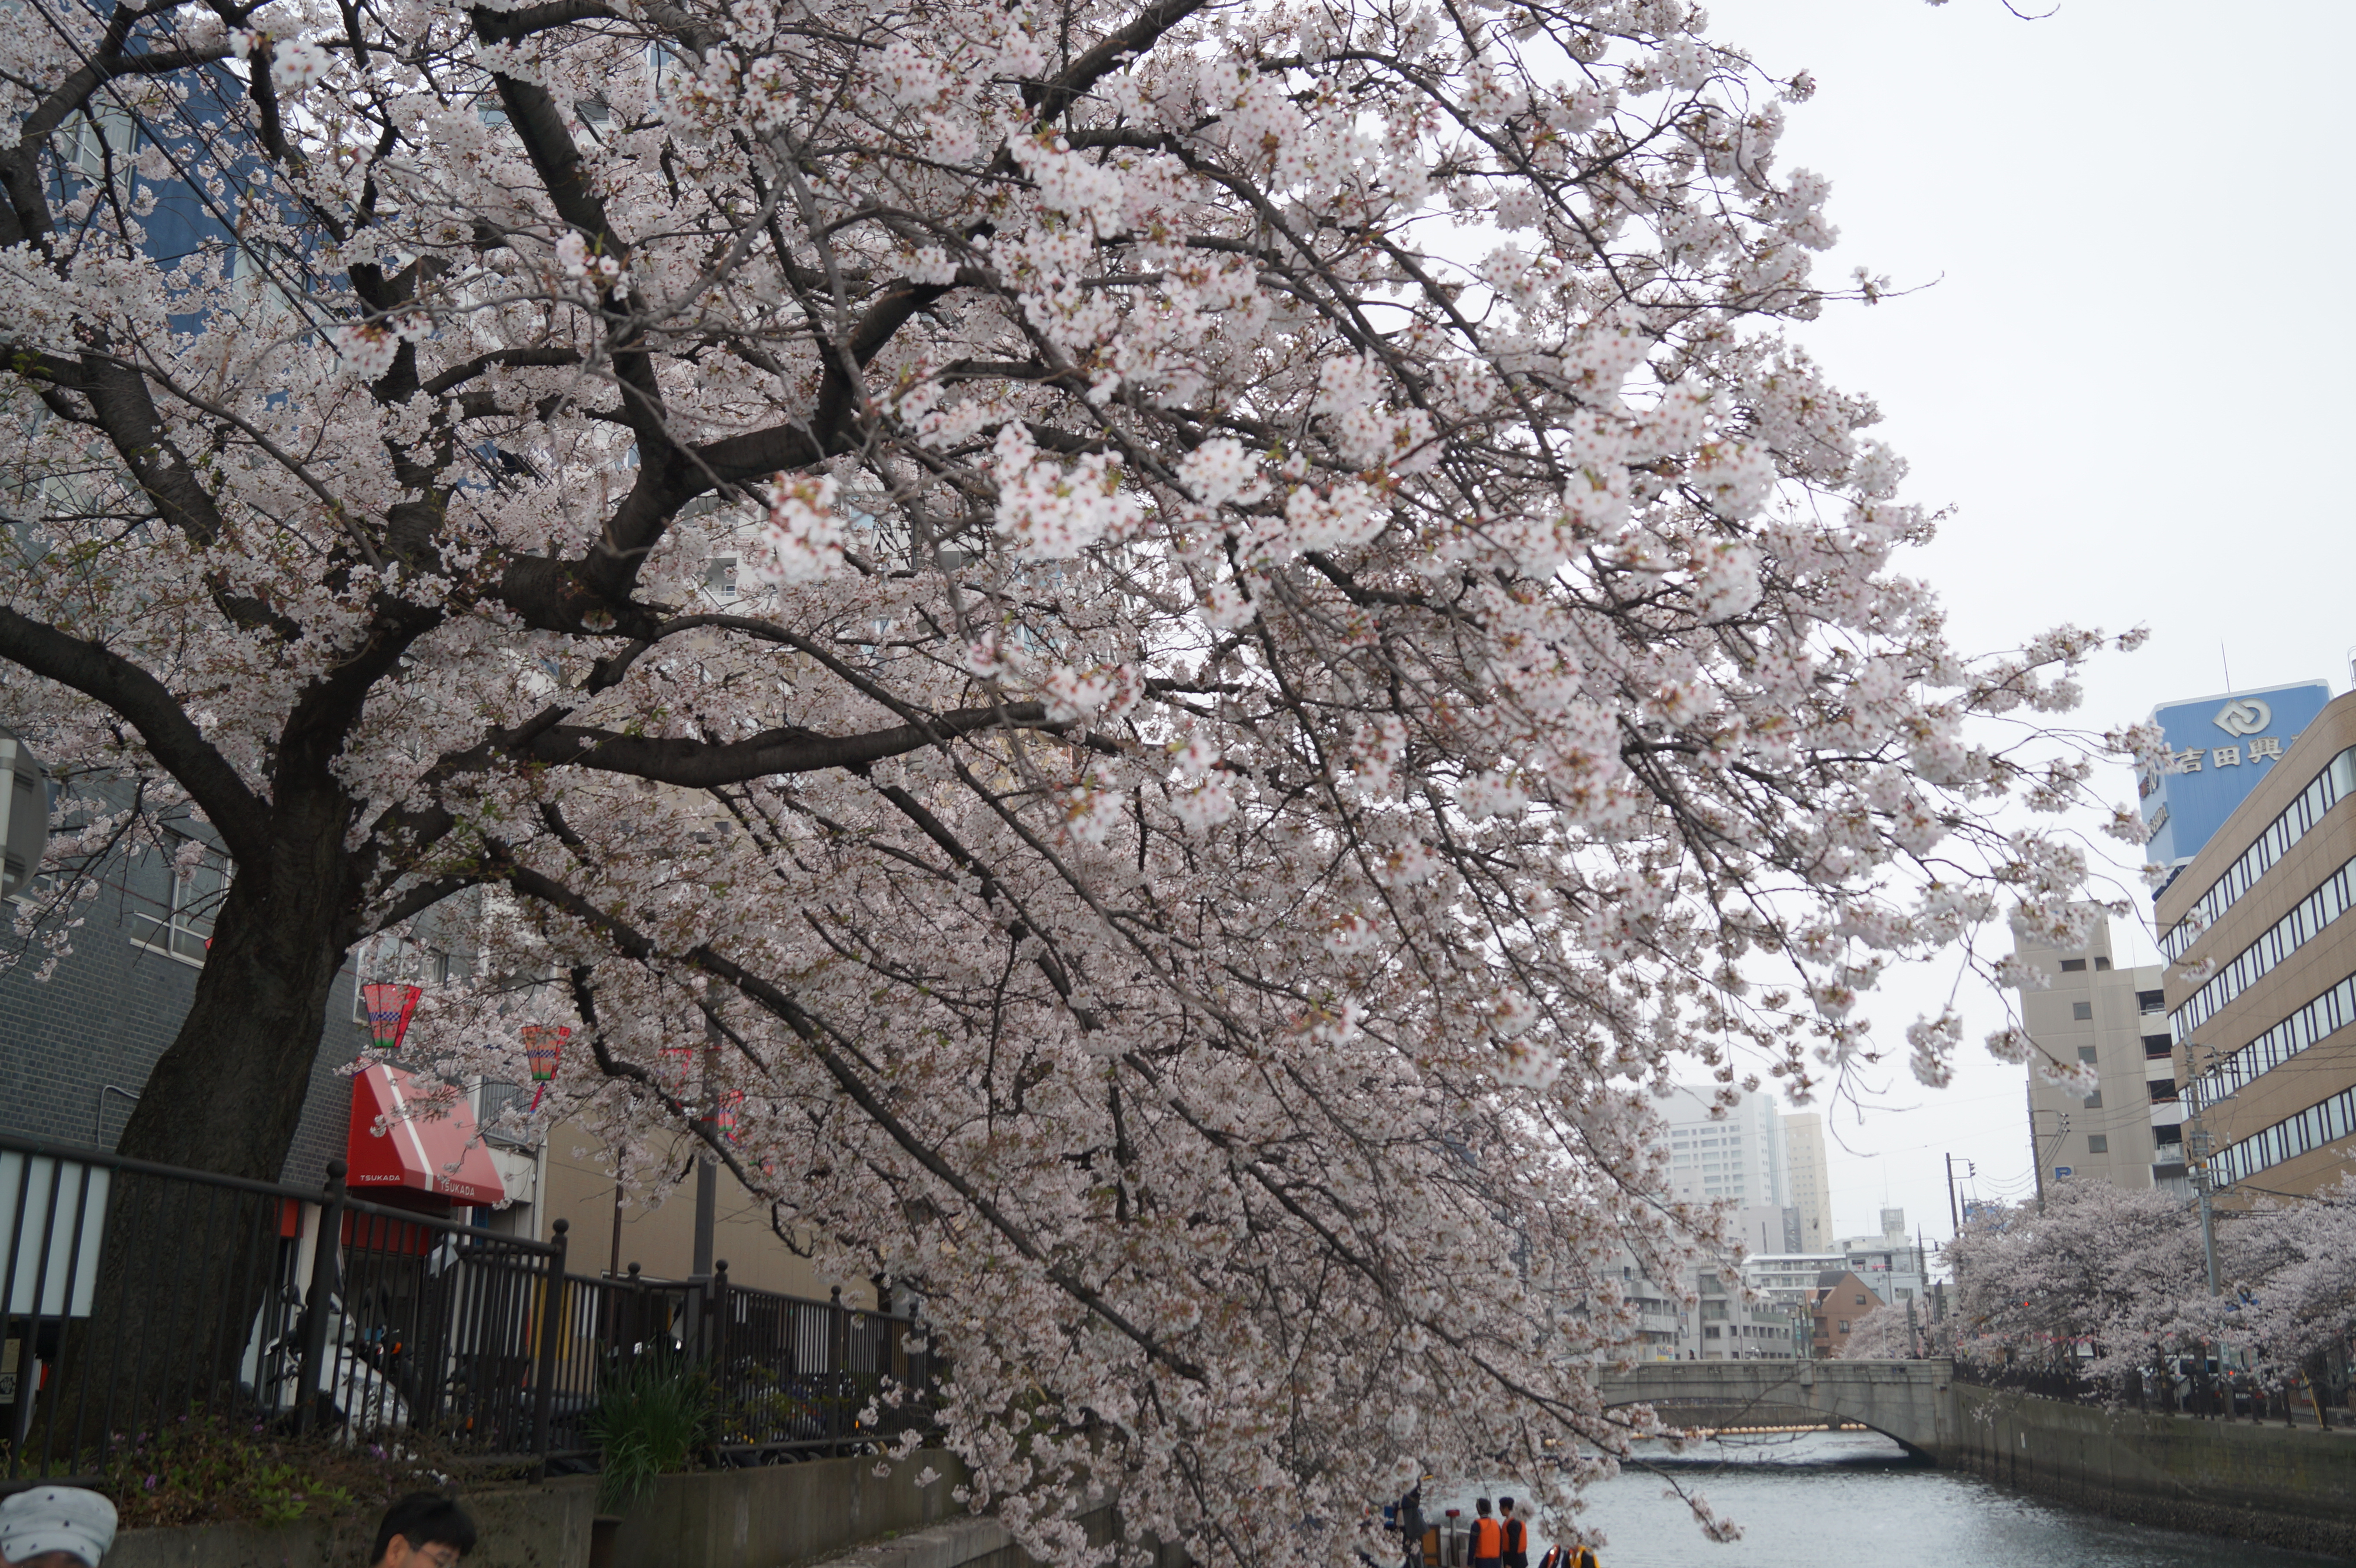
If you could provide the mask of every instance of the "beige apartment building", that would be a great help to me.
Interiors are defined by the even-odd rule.
[[[2046,988],[2022,992],[2022,1022],[2036,1044],[2055,1060],[2093,1063],[2099,1078],[2093,1093],[2047,1083],[2032,1068],[2029,1088],[2029,1115],[2043,1181],[2096,1179],[2125,1188],[2146,1188],[2179,1179],[2185,1175],[2180,1143],[2183,1111],[2174,1076],[2159,965],[2120,967],[2115,964],[2109,920],[2096,911],[2084,945],[2060,949],[2035,942],[2015,927],[2015,953],[2050,981]]]
[[[2353,693],[2330,701],[2155,901],[2162,949],[2171,962],[2164,989],[2177,1050],[2173,1065],[2196,1125],[2213,1149],[2216,1183],[2229,1199],[2310,1192],[2349,1172],[2356,1148],[2356,703]]]

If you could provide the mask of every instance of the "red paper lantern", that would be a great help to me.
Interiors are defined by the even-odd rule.
[[[733,1142],[736,1136],[738,1122],[737,1107],[741,1105],[744,1098],[743,1091],[723,1091],[718,1097],[712,1119],[714,1130],[723,1136]]]
[[[421,988],[413,985],[379,982],[362,986],[364,1006],[374,1045],[380,1051],[399,1050],[421,994]]]
[[[532,1082],[543,1083],[552,1081],[563,1045],[569,1038],[570,1029],[565,1026],[528,1024],[521,1027],[522,1041]]]

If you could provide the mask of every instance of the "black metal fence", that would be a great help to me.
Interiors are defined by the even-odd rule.
[[[843,1306],[839,1290],[825,1303],[733,1285],[723,1260],[709,1281],[655,1282],[632,1270],[621,1278],[571,1277],[555,1378],[555,1451],[581,1455],[591,1447],[582,1425],[601,1381],[650,1352],[670,1357],[712,1383],[717,1452],[736,1463],[849,1451],[924,1422],[923,1405],[937,1371],[919,1326],[904,1317]]]
[[[563,1221],[545,1243],[348,1198],[337,1163],[323,1191],[154,1165],[75,1146],[0,1136],[0,1445],[6,1478],[99,1474],[114,1452],[200,1414],[363,1441],[394,1434],[423,1435],[460,1452],[523,1456],[588,1453],[587,1421],[604,1381],[654,1349],[677,1357],[712,1384],[720,1456],[734,1462],[855,1450],[921,1413],[890,1406],[929,1391],[937,1369],[905,1318],[731,1285],[723,1264],[712,1280],[680,1283],[567,1276]]]

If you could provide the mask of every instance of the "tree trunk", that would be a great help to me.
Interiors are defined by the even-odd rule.
[[[355,879],[344,850],[341,816],[330,807],[308,815],[279,811],[272,853],[262,866],[238,865],[220,908],[192,1004],[177,1037],[151,1072],[119,1146],[124,1156],[249,1179],[276,1181],[302,1116],[333,984],[354,935]],[[278,1288],[283,1207],[276,1200],[166,1178],[124,1173],[111,1197],[91,1314],[69,1338],[40,1437],[51,1465],[70,1455],[77,1469],[95,1461],[99,1450],[209,1410],[224,1418],[251,1407],[240,1383],[268,1381],[269,1371],[246,1362],[258,1328],[263,1339],[285,1329],[293,1313],[284,1302],[261,1314]]]
[[[220,906],[191,1007],[173,1043],[155,1064],[118,1148],[126,1156],[256,1179],[276,1180],[298,1125],[324,1028],[329,993],[353,938],[351,870],[344,855],[340,813],[318,812],[309,832],[280,832],[266,866],[238,866]]]

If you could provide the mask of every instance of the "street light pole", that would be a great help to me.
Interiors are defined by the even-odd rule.
[[[699,1145],[696,1153],[691,1278],[709,1280],[714,1272],[718,1166],[708,1147]],[[720,1030],[715,1014],[706,1012],[701,1095],[703,1126],[711,1128],[717,1101],[715,1079],[719,1054]]]

